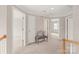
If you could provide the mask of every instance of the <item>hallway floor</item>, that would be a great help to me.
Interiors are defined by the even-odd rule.
[[[45,41],[38,44],[36,44],[28,45],[28,46],[23,48],[16,52],[18,54],[60,54],[61,52],[61,47],[58,45],[61,45],[61,40],[56,39],[52,39],[47,42]]]

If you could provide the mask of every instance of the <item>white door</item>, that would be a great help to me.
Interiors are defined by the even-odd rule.
[[[13,51],[15,51],[24,46],[25,44],[25,32],[26,34],[25,29],[25,14],[18,10],[19,9],[13,8]]]
[[[29,44],[30,43],[35,42],[35,29],[36,25],[35,24],[35,16],[28,15],[28,39],[27,43]]]

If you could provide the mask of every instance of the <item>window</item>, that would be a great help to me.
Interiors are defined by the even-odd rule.
[[[54,25],[53,23],[54,28],[53,28],[55,33],[58,33],[59,29],[58,22],[54,22]]]
[[[51,19],[51,20],[52,25],[51,23],[52,30],[51,28],[52,33],[59,33],[59,19]]]

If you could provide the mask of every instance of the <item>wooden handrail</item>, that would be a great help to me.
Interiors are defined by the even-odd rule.
[[[71,43],[77,45],[79,45],[79,42],[77,41],[67,39],[63,39],[63,52],[65,55],[66,51],[65,53],[66,49],[66,43]]]
[[[8,37],[5,35],[0,35],[0,41],[6,38]]]
[[[70,40],[68,39],[64,39],[64,40],[66,44],[66,42],[74,44],[79,45],[79,41]]]

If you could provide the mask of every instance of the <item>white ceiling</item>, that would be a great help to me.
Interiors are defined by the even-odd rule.
[[[43,16],[52,17],[59,17],[68,15],[71,11],[72,10],[72,6],[64,5],[18,5],[17,7],[28,13],[35,15]],[[54,8],[52,11],[51,8]]]

